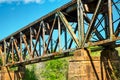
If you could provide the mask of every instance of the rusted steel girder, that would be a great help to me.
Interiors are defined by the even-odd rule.
[[[70,2],[48,14],[30,24],[16,32],[0,41],[0,54],[2,57],[3,65],[6,66],[18,65],[23,64],[23,65],[30,64],[42,61],[63,57],[68,53],[80,48],[86,48],[90,46],[104,46],[114,42],[114,45],[118,46],[120,43],[120,34],[119,36],[120,30],[119,31],[120,23],[120,5],[118,0],[76,0]]]

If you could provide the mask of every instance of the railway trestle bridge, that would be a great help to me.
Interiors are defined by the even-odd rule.
[[[112,74],[116,80],[119,77],[114,75],[116,75],[113,71],[112,73],[113,67],[112,69],[111,61],[115,63],[115,64],[119,64],[118,52],[115,48],[120,46],[120,0],[72,0],[72,1],[53,11],[46,15],[31,23],[19,30],[5,38],[0,41],[0,56],[2,60],[2,64],[1,66],[6,68],[10,66],[15,66],[22,67],[26,65],[40,62],[58,58],[74,55],[74,60],[70,61],[70,65],[72,68],[72,72],[69,68],[68,79],[71,80],[110,80],[114,79],[109,76]],[[91,51],[87,49],[87,48],[93,46],[98,46],[103,47],[98,49],[102,50],[100,60],[104,60],[97,63],[96,62],[98,60],[91,58],[90,54]],[[85,70],[91,68],[89,64],[93,65],[92,66],[92,71],[90,70],[89,69],[88,73],[92,73],[92,72],[93,70],[94,75],[93,77],[89,77],[92,75],[88,74],[87,73],[87,78],[84,74]],[[110,70],[106,70],[109,68],[105,67],[104,66],[104,70],[101,70],[100,64],[106,66],[110,65]],[[81,72],[83,73],[75,73],[75,70],[79,70],[80,66],[82,70]],[[99,73],[95,67],[96,63],[97,65],[100,69]],[[88,61],[86,60],[90,61],[85,63],[82,62],[83,60]],[[74,52],[71,55],[70,52]],[[76,69],[74,65],[78,65],[76,67]],[[78,78],[75,77],[78,76]]]

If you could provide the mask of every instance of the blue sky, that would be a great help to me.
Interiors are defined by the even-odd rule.
[[[72,0],[0,0],[0,40],[8,36],[21,28],[36,20],[44,15],[45,15],[50,12],[66,3]]]

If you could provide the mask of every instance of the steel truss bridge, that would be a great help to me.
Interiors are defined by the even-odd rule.
[[[10,66],[14,65],[18,66],[21,65],[25,65],[39,62],[67,56],[72,55],[69,53],[77,49],[90,47],[91,46],[111,46],[111,45],[115,46],[115,47],[120,45],[120,0],[74,0],[53,11],[46,15],[31,23],[26,26],[0,41],[0,53],[3,64],[3,66]]]

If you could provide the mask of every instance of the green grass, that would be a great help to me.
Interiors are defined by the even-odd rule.
[[[101,52],[102,51],[95,51],[97,52],[93,52],[89,55],[96,57],[95,56],[99,57]]]
[[[118,52],[119,57],[120,55],[120,47],[117,47],[116,49]]]

